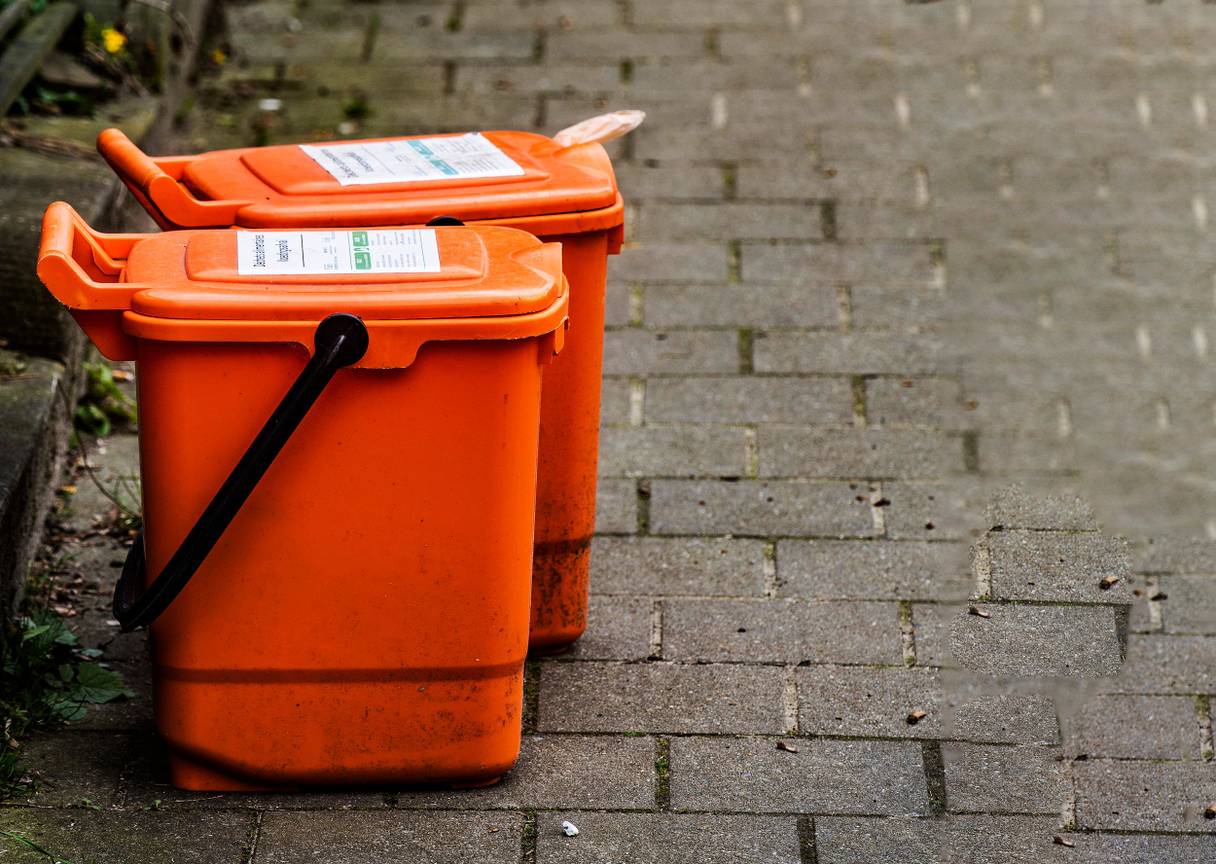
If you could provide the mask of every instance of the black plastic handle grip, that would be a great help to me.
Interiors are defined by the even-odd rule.
[[[339,313],[328,316],[319,324],[314,337],[315,351],[307,364],[156,579],[142,594],[138,593],[145,580],[146,565],[142,533],[135,538],[115,590],[113,611],[123,630],[128,631],[148,626],[167,608],[183,589],[209,554],[275,459],[338,370],[358,362],[368,348],[368,334],[364,323],[354,315]]]

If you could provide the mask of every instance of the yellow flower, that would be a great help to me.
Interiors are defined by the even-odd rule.
[[[213,62],[217,65],[223,65],[227,58],[226,52],[218,48],[213,50],[212,57]]]
[[[124,34],[112,28],[104,28],[101,32],[101,37],[105,51],[111,54],[116,54],[123,50],[128,40]]]

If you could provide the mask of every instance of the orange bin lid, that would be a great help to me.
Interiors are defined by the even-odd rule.
[[[337,311],[365,319],[373,333],[372,347],[359,365],[380,368],[408,366],[421,343],[436,339],[513,339],[554,334],[554,350],[559,350],[568,302],[559,243],[544,243],[522,230],[493,226],[309,230],[186,230],[144,235],[110,235],[94,232],[67,204],[57,201],[45,214],[37,273],[52,294],[68,308],[107,357],[128,360],[135,354],[132,337],[192,341],[295,341],[308,345],[314,323]]]
[[[558,300],[562,291],[560,246],[543,244],[524,232],[498,227],[438,227],[410,229],[180,231],[151,236],[134,246],[126,262],[125,281],[145,286],[131,296],[130,311],[156,317],[239,320],[297,320],[323,316],[338,308],[369,320],[431,319],[522,315],[545,310]]]
[[[98,149],[134,193],[167,224],[179,226],[312,227],[425,223],[436,216],[451,215],[466,221],[501,220],[612,210],[603,228],[619,224],[619,196],[610,160],[600,143],[588,143],[565,147],[542,135],[517,130],[285,145],[215,151],[188,157],[148,158],[120,130],[110,129],[99,135]],[[574,230],[591,230],[583,219]]]

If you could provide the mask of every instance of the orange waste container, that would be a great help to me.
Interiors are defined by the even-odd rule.
[[[157,727],[169,747],[172,782],[182,788],[229,790],[308,785],[437,782],[480,784],[500,777],[517,759],[527,638],[541,371],[563,342],[568,303],[558,247],[511,228],[452,227],[355,231],[179,231],[140,236],[96,235],[66,204],[56,203],[45,215],[38,273],[107,357],[137,361],[145,538],[134,546],[114,601],[124,628],[151,623]]]
[[[149,158],[116,128],[101,133],[97,148],[162,228],[232,226],[268,228],[419,224],[446,215],[471,223],[514,227],[562,244],[564,269],[570,288],[570,330],[563,353],[544,374],[530,645],[541,651],[559,649],[577,639],[586,628],[590,539],[594,530],[606,267],[606,257],[621,249],[623,208],[608,155],[598,142],[563,147],[545,136],[521,132],[498,132],[226,150],[185,157]]]

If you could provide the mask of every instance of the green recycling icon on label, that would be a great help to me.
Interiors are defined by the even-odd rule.
[[[354,267],[358,270],[372,270],[372,261],[367,231],[352,231],[351,239]]]

